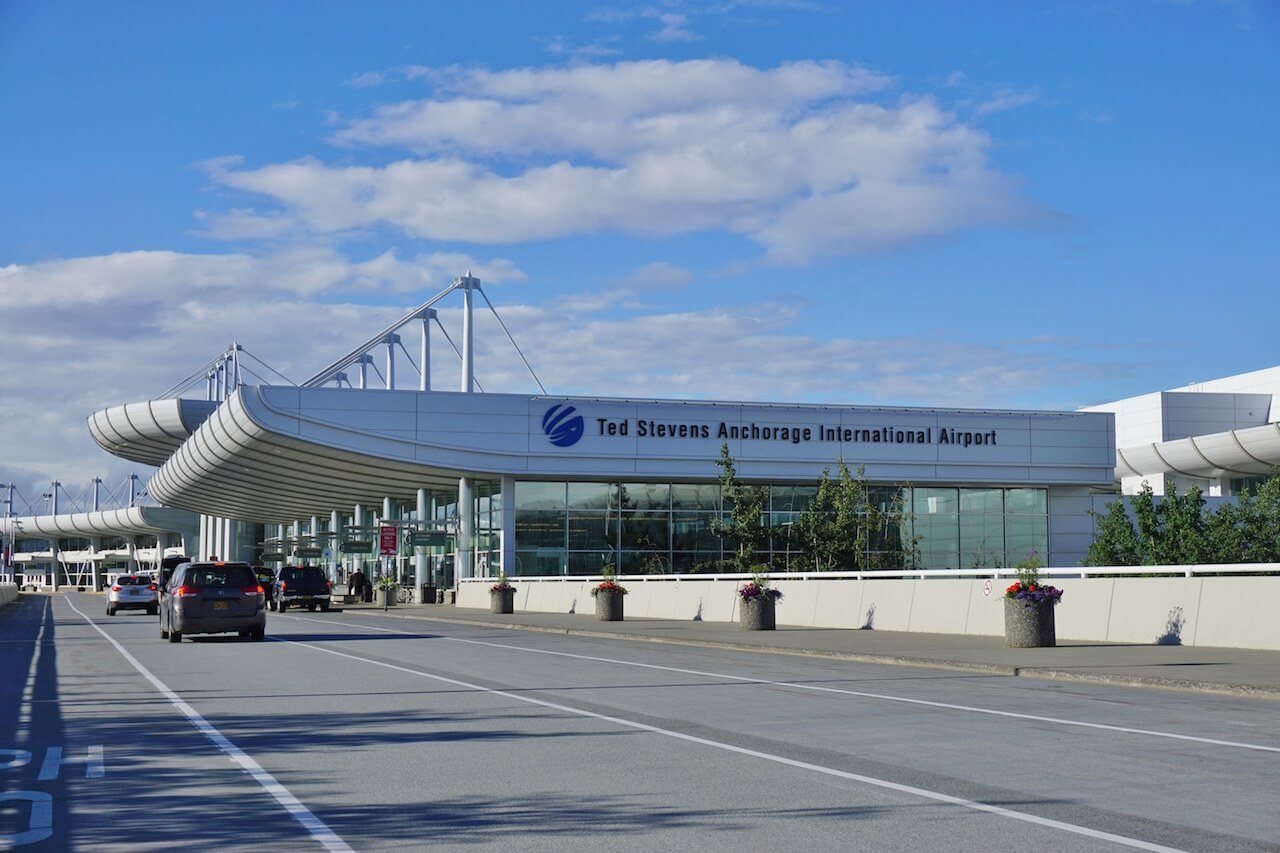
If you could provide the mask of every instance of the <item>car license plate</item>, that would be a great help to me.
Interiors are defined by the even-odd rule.
[[[229,607],[229,603],[224,601],[218,601],[214,603],[214,610],[227,610]]]

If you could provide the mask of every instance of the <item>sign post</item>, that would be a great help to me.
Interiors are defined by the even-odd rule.
[[[389,600],[393,592],[394,587],[388,584],[387,579],[391,578],[391,567],[394,556],[398,553],[399,540],[397,528],[391,525],[380,525],[379,530],[379,552],[383,561],[383,587],[382,592],[385,611],[389,606]]]

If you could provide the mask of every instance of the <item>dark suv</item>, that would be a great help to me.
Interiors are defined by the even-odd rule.
[[[243,562],[194,562],[180,565],[174,571],[160,605],[160,637],[175,643],[180,642],[184,634],[238,633],[242,637],[260,641],[265,637],[266,614],[264,592],[251,566]]]
[[[316,566],[285,566],[280,569],[275,581],[273,600],[275,609],[283,613],[289,606],[304,607],[313,612],[318,608],[327,612],[330,608],[331,587],[323,568]]]

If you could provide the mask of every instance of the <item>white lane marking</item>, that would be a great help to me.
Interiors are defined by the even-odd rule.
[[[1166,732],[1014,712],[838,688],[770,680],[720,673],[678,668],[602,657],[528,648],[491,642],[449,637],[441,637],[448,641],[524,652],[604,663],[614,666],[627,666],[776,687],[843,695],[847,696],[1038,722],[1185,741],[1263,752],[1280,753],[1280,747],[1224,740]],[[313,620],[384,632],[409,635],[415,633],[374,626],[347,623],[336,623],[329,620]]]
[[[511,700],[647,732],[800,769],[952,805],[1138,849],[1168,853],[1186,853],[1179,849],[1059,821],[938,792],[826,767],[642,723],[491,688],[394,664],[350,654],[275,635],[273,640],[299,646],[330,655]]]
[[[310,836],[326,849],[340,853],[354,853],[353,849],[315,815],[282,784],[205,719],[135,658],[116,640],[105,632],[90,618],[78,609],[68,597],[67,603],[74,611],[85,619],[91,627],[115,647],[121,655],[203,734],[245,771],[306,829]]]
[[[31,725],[32,714],[36,703],[35,692],[41,658],[48,639],[52,618],[42,609],[40,615],[40,634],[35,643],[27,677],[19,707],[19,713],[16,729],[19,739],[22,734],[27,735],[23,745],[28,745],[32,736]]]

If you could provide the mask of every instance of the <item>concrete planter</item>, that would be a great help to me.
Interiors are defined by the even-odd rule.
[[[1004,598],[1006,646],[1014,648],[1052,647],[1056,645],[1056,630],[1054,614],[1055,605],[1050,602],[1031,602],[1010,598]]]
[[[776,630],[776,600],[770,596],[755,596],[749,599],[742,599],[740,606],[740,629],[745,630]]]
[[[514,612],[514,604],[515,588],[510,588],[503,590],[491,590],[490,595],[490,612],[496,614],[510,614]]]
[[[379,588],[374,591],[374,601],[376,605],[386,607],[394,606],[397,604],[398,596],[396,589]]]
[[[598,621],[624,621],[624,606],[625,594],[615,590],[603,590],[597,592],[595,596],[595,616]]]

